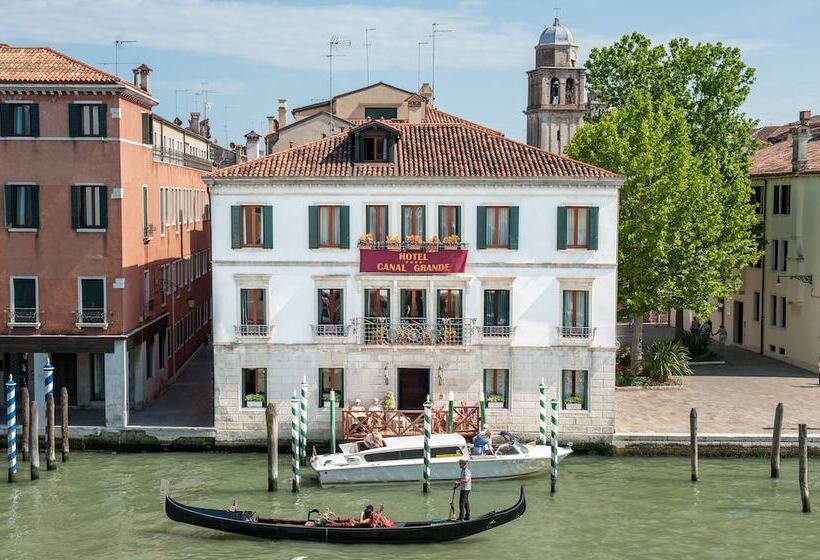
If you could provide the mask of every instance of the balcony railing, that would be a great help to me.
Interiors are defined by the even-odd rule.
[[[79,327],[100,327],[105,328],[109,325],[106,320],[106,314],[105,309],[93,308],[88,308],[86,309],[78,310],[75,312],[76,320],[76,325]]]
[[[491,326],[485,325],[481,327],[483,336],[489,338],[511,338],[515,331],[515,327],[507,325],[499,325]]]
[[[571,326],[561,326],[557,327],[559,336],[563,338],[578,339],[589,339],[593,337],[596,328],[589,327]]]
[[[378,430],[385,436],[400,436],[423,435],[423,410],[355,411],[343,408],[342,413],[344,436],[345,440],[361,440],[374,430]],[[454,406],[454,431],[467,437],[472,437],[478,432],[480,425],[479,406]],[[448,433],[448,413],[446,409],[434,408],[432,412],[432,433]]]
[[[433,345],[456,346],[469,344],[476,319],[442,318],[433,320],[405,318],[393,321],[387,318],[362,318],[357,321],[357,328],[361,335],[360,343],[370,345]]]
[[[401,241],[393,243],[388,243],[385,241],[373,241],[371,242],[360,240],[357,245],[361,249],[386,250],[406,251],[411,250],[420,250],[426,252],[444,250],[468,250],[468,244],[464,242],[447,243],[441,242],[437,243],[426,241],[415,243],[407,241]]]
[[[266,338],[269,337],[273,327],[273,325],[259,324],[247,324],[243,325],[235,325],[235,332],[238,337],[255,337],[259,338],[262,337]]]
[[[212,170],[213,166],[209,160],[178,150],[165,147],[155,146],[152,148],[153,160],[158,162],[162,162],[194,168],[199,170],[208,171]]]
[[[25,308],[15,308],[7,311],[8,321],[8,326],[13,327],[40,327],[40,322],[39,313],[37,309]]]
[[[143,240],[146,241],[151,239],[153,235],[155,230],[154,225],[149,223],[143,226]]]
[[[350,326],[341,324],[325,324],[323,325],[312,325],[313,335],[319,337],[323,336],[330,337],[343,337],[347,335],[350,329]]]

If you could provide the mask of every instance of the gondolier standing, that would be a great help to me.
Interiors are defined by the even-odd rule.
[[[459,466],[461,470],[460,479],[454,482],[454,487],[460,487],[459,506],[459,516],[457,521],[466,521],[470,519],[470,513],[469,496],[471,489],[471,473],[466,459],[461,459],[459,462]]]

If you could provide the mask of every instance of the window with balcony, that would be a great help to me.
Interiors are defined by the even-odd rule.
[[[484,369],[484,394],[489,408],[509,408],[509,369]]]
[[[588,410],[588,371],[584,370],[562,370],[562,393],[561,397],[563,410]]]
[[[108,224],[107,209],[107,187],[98,185],[72,185],[72,223],[74,230],[85,229],[106,229]]]
[[[343,289],[330,289],[326,288],[318,290],[318,315],[317,324],[315,332],[316,336],[344,336],[345,332],[344,320],[343,297]]]
[[[561,335],[565,337],[576,338],[588,338],[592,335],[589,327],[588,306],[589,292],[584,290],[563,290],[563,318],[561,330]]]
[[[460,241],[462,236],[461,231],[461,210],[460,206],[447,205],[438,207],[439,220],[438,235],[442,242],[449,237],[456,236]]]
[[[518,249],[518,206],[478,206],[477,211],[477,249],[499,248],[510,249]]]
[[[596,250],[598,246],[598,207],[558,207],[558,249],[585,249]]]
[[[388,205],[368,205],[366,208],[366,233],[371,235],[375,243],[384,243],[388,234],[389,229],[388,212]]]
[[[39,108],[38,104],[32,103],[4,103],[0,105],[0,136],[11,137],[35,137],[39,136]]]
[[[349,249],[349,207],[337,205],[309,206],[309,247],[314,249],[327,248],[336,248]]]
[[[437,307],[437,322],[438,336],[443,344],[461,344],[463,337],[463,322],[462,291],[453,289],[444,289],[438,290]]]
[[[267,373],[266,368],[242,368],[242,404],[243,408],[264,408],[267,404]]]
[[[512,335],[512,330],[510,324],[510,290],[503,290],[491,289],[484,291],[484,319],[483,332],[484,336],[497,337],[508,337]]]
[[[5,186],[5,215],[7,228],[12,229],[35,229],[39,228],[39,186],[31,184],[14,184]]]
[[[77,322],[79,326],[107,326],[106,307],[105,282],[105,278],[79,278],[80,298],[80,308],[78,312]]]
[[[378,343],[386,339],[390,326],[391,309],[390,308],[390,290],[382,288],[364,289],[364,317],[363,321],[364,339],[366,344]]]
[[[240,323],[237,334],[240,336],[260,336],[265,337],[269,335],[269,326],[267,322],[266,295],[266,290],[263,288],[242,288],[240,291]]]
[[[404,322],[424,322],[426,318],[426,290],[422,289],[400,289],[400,299],[401,317]]]
[[[330,400],[330,390],[335,391],[335,402],[339,405],[344,402],[344,368],[319,368],[319,408],[327,407]]]
[[[11,308],[9,313],[8,322],[10,326],[38,326],[40,322],[38,308],[38,289],[37,278],[33,277],[10,277],[11,299]]]
[[[71,137],[106,137],[106,121],[107,105],[100,103],[77,103],[69,105],[69,131]]]
[[[425,217],[425,207],[421,205],[405,205],[401,207],[402,217],[402,239],[405,240],[412,236],[416,236],[422,240],[426,240]]]

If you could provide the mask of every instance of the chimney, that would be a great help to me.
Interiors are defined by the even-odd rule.
[[[190,115],[189,125],[188,129],[197,134],[201,133],[200,132],[200,121],[199,123],[200,116],[200,112],[191,112]]]
[[[245,134],[246,142],[246,151],[247,159],[250,160],[255,159],[259,157],[259,143],[260,135],[252,130]]]
[[[809,122],[811,118],[811,111],[805,110],[799,113],[800,124],[792,131],[793,152],[792,157],[792,171],[798,173],[803,171],[807,168],[808,162],[808,143],[811,138],[809,126]]]
[[[268,134],[273,134],[277,132],[279,127],[276,117],[272,116],[267,116],[268,128]]]
[[[429,83],[423,83],[418,92],[418,94],[425,98],[428,104],[431,104],[433,95],[433,91]]]
[[[287,125],[287,99],[278,99],[278,119],[279,127],[282,128]]]
[[[145,64],[141,64],[141,65],[133,69],[134,85],[145,92],[150,94],[149,77],[152,69]]]
[[[210,134],[210,126],[209,119],[208,118],[200,120],[200,134],[206,138],[210,139],[211,135]]]

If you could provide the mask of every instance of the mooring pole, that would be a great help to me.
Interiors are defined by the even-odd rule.
[[[483,431],[483,428],[486,424],[486,398],[485,393],[481,390],[479,397],[479,411],[480,427]]]
[[[455,406],[454,399],[454,392],[450,391],[448,394],[448,433],[454,433],[455,429],[454,422],[454,410]]]
[[[698,451],[698,416],[696,407],[690,410],[690,455],[691,477],[691,482],[697,482],[699,478]]]
[[[330,393],[329,410],[329,422],[330,444],[330,452],[331,454],[336,452],[336,411],[335,390],[331,389]]]
[[[556,493],[557,489],[558,467],[558,418],[559,402],[556,398],[551,401],[551,409],[552,413],[551,418],[551,457],[550,461],[551,465],[550,480],[550,493]]]
[[[303,377],[303,380],[300,386],[300,460],[302,465],[306,465],[307,459],[308,418],[307,413],[308,399],[307,395],[308,391],[308,387],[306,377]]]
[[[799,424],[798,428],[799,450],[799,483],[802,506],[802,511],[807,513],[811,511],[811,507],[809,491],[808,470],[807,441],[807,424]]]
[[[776,407],[774,419],[772,442],[771,463],[771,478],[779,478],[780,474],[781,436],[784,404],[781,402]]]
[[[61,392],[61,446],[62,462],[67,462],[69,458],[69,442],[70,438],[69,429],[69,413],[68,392],[66,387],[62,387]]]
[[[39,426],[38,403],[35,401],[30,401],[30,423],[29,427],[30,435],[30,468],[31,480],[36,480],[40,478],[39,469],[40,465],[39,448]]]
[[[431,449],[430,445],[432,422],[432,404],[428,395],[424,403],[423,428],[423,462],[424,466],[423,477],[423,493],[429,493],[431,480]]]
[[[7,430],[8,483],[16,482],[17,470],[17,441],[16,436],[17,432],[16,421],[16,398],[15,391],[16,385],[10,373],[6,385]]]
[[[268,491],[274,491],[278,489],[278,423],[276,406],[273,402],[267,404],[266,411],[267,445],[267,465]]]
[[[23,437],[22,442],[22,460],[27,461],[29,456],[30,416],[29,412],[30,408],[29,392],[27,387],[20,387],[20,396],[18,400],[20,403],[21,415],[19,415],[21,424],[20,428]]]
[[[546,386],[543,377],[538,387],[539,391],[539,444],[546,446],[547,444],[547,407]]]
[[[291,441],[292,463],[292,492],[298,492],[300,485],[300,463],[299,459],[300,449],[300,431],[299,398],[294,390],[291,400]]]
[[[47,421],[46,440],[46,465],[48,471],[57,470],[56,453],[55,405],[54,397],[53,393],[46,396],[46,417]]]

